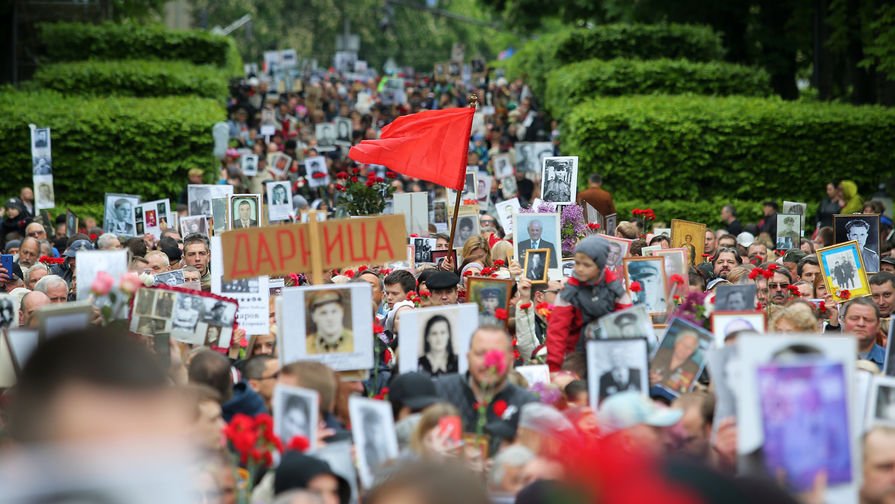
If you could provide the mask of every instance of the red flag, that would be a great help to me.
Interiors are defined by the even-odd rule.
[[[383,165],[407,176],[432,182],[459,191],[463,190],[467,161],[468,145],[475,109],[470,107],[421,112],[399,117],[383,129],[379,139],[363,141],[349,150],[349,157],[357,162]]]

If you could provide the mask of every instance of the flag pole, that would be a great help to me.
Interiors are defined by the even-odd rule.
[[[453,217],[451,223],[451,228],[449,244],[448,243],[449,249],[453,248],[454,239],[456,228],[458,214],[461,202],[462,190],[461,191],[457,191],[455,204],[453,212]],[[468,98],[468,106],[474,109],[477,107],[478,98],[476,94],[471,94]]]

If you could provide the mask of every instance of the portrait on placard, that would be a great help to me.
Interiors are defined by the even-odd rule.
[[[370,284],[362,282],[334,285],[284,288],[280,297],[285,306],[299,306],[303,309],[285,310],[279,316],[281,351],[280,356],[283,363],[302,359],[320,361],[338,371],[369,369],[373,366],[372,301],[372,290]]]
[[[175,286],[182,285],[185,281],[182,270],[175,270],[154,275],[154,285],[162,285]]]
[[[274,389],[272,400],[274,430],[285,445],[297,436],[305,437],[310,444],[309,449],[316,448],[317,432],[319,420],[319,395],[316,390],[277,384]]]
[[[362,485],[366,488],[372,487],[380,471],[386,463],[398,457],[399,449],[395,428],[393,414],[390,403],[383,401],[355,396],[350,396],[348,405],[352,429],[352,436],[356,450],[358,470]]]
[[[498,316],[498,309],[508,314],[509,302],[514,282],[510,280],[476,277],[468,277],[467,298],[469,302],[476,303],[479,307],[479,319],[481,324],[506,325],[509,317],[504,317],[502,321]]]
[[[605,223],[602,216],[597,209],[588,203],[582,200],[583,209],[587,224],[595,224],[599,226],[598,229],[605,229]]]
[[[645,338],[649,341],[655,343],[656,337],[651,318],[645,305],[641,305],[610,313],[598,319],[599,335],[585,333],[590,339],[607,338]],[[584,330],[589,331],[589,327]]]
[[[414,263],[417,264],[434,262],[432,258],[432,253],[435,251],[437,239],[433,238],[425,238],[413,237],[412,241],[414,252]]]
[[[606,235],[614,236],[616,231],[618,221],[617,214],[609,214],[604,217],[604,221],[605,225],[604,227]]]
[[[649,255],[664,258],[666,273],[669,277],[672,275],[677,274],[685,279],[688,277],[689,267],[687,263],[687,251],[684,249],[675,249],[671,248],[655,250]]]
[[[68,209],[66,209],[66,237],[70,238],[70,237],[79,232],[79,218],[75,213]]]
[[[213,214],[211,225],[214,234],[220,234],[228,229],[227,216],[228,198],[216,198],[211,201],[212,207],[212,216]]]
[[[756,306],[756,302],[757,288],[755,284],[736,285],[722,284],[715,289],[715,310],[733,312],[737,311],[746,312],[755,310]]]
[[[574,258],[563,258],[560,265],[561,273],[563,277],[568,278],[572,277],[574,270],[575,261]]]
[[[335,123],[329,122],[315,125],[315,136],[319,147],[327,148],[335,146],[335,142],[337,138],[337,132]]]
[[[212,210],[212,200],[219,198],[226,198],[233,194],[233,186],[228,184],[212,185],[197,185],[191,184],[187,187],[189,215],[193,216],[200,215],[207,217],[213,217]]]
[[[259,157],[255,154],[243,154],[241,157],[241,169],[244,175],[250,177],[258,175],[258,163]]]
[[[50,128],[34,128],[33,133],[32,140],[33,138],[32,150],[50,149]]]
[[[834,215],[833,220],[835,243],[842,243],[855,240],[861,253],[867,274],[879,272],[880,261],[879,248],[879,215],[873,214],[859,214],[857,215]]]
[[[457,305],[423,308],[402,312],[400,320],[399,344],[402,358],[398,360],[399,371],[403,373],[418,371],[434,376],[455,373],[464,373],[467,369],[466,356],[471,336],[478,326],[478,305],[471,303]]]
[[[816,252],[827,289],[835,301],[839,302],[858,297],[866,296],[871,294],[866,270],[863,261],[863,257],[855,240],[820,249]]]
[[[0,294],[0,330],[18,327],[19,298],[8,294]]]
[[[502,228],[506,234],[512,234],[513,230],[513,214],[520,211],[521,207],[518,198],[515,197],[510,199],[496,203],[495,207],[497,212],[497,216]]]
[[[649,388],[648,371],[648,343],[646,338],[619,338],[616,339],[591,340],[587,342],[587,353],[588,387],[591,407],[595,409],[607,398],[620,392],[635,391],[647,394]]]
[[[118,250],[84,250],[77,253],[75,260],[76,300],[88,300],[91,295],[91,286],[99,272],[104,272],[110,275],[114,280],[116,287],[120,279],[128,271],[129,257],[129,250],[125,249]]]
[[[624,259],[625,276],[628,289],[631,293],[634,305],[644,305],[650,313],[665,313],[667,309],[666,299],[667,295],[667,279],[664,264],[664,258],[658,257],[629,257]]]
[[[558,260],[561,256],[561,242],[559,218],[559,214],[525,213],[516,213],[514,217],[514,237],[516,241],[516,258],[518,262],[524,260],[526,250],[533,249],[551,249],[549,269],[558,269]]]
[[[487,205],[491,191],[492,177],[484,173],[478,173],[477,183],[476,198],[480,205]]]
[[[136,195],[105,193],[105,214],[103,222],[103,228],[105,232],[111,233],[121,236],[136,236],[136,230],[134,209],[139,205],[140,198]]]
[[[54,183],[52,175],[44,175],[42,176],[34,176],[32,180],[35,187],[35,209],[50,209],[55,207],[55,202]]]
[[[574,204],[577,190],[578,156],[573,156],[567,157],[551,157],[544,159],[543,164],[541,182],[541,197],[546,202],[566,204]]]
[[[448,220],[448,214],[447,205],[446,201],[442,200],[438,200],[433,202],[433,223],[437,225],[442,224],[447,228]]]
[[[705,363],[705,353],[711,346],[714,338],[712,334],[704,329],[679,318],[675,318],[668,327],[658,349],[650,361],[651,382],[675,395],[683,394],[690,391],[701,373]]]
[[[876,377],[873,384],[872,397],[870,405],[871,409],[868,415],[870,418],[870,424],[881,424],[895,427],[895,378],[889,377]]]
[[[715,346],[720,347],[724,345],[728,338],[742,333],[763,334],[766,332],[766,324],[765,315],[763,311],[749,312],[734,312],[720,311],[716,309],[712,314],[712,330],[715,336]]]
[[[338,117],[334,120],[336,128],[336,133],[335,144],[342,146],[350,146],[352,142],[352,123],[350,118],[342,117]]]
[[[507,177],[500,180],[500,188],[501,194],[504,199],[508,199],[512,198],[517,197],[518,193],[518,185],[515,177]]]
[[[478,178],[478,167],[468,167],[465,176],[464,186],[460,195],[461,201],[473,200],[477,200]],[[455,201],[456,193],[452,188],[449,192],[449,198],[452,202]]]
[[[267,194],[269,221],[274,222],[289,220],[293,209],[292,204],[292,191],[291,184],[287,181],[271,182],[267,184]]]
[[[599,235],[600,239],[606,240],[609,244],[609,252],[607,258],[605,267],[613,271],[617,277],[622,278],[624,273],[623,262],[624,258],[627,257],[631,244],[634,240],[620,238],[608,234],[604,235]]]
[[[687,250],[689,258],[688,259],[690,266],[695,266],[702,263],[703,259],[705,240],[705,224],[698,223],[676,219],[673,219],[671,226],[671,248],[683,248]]]
[[[775,246],[775,250],[788,250],[794,248],[800,247],[801,229],[800,216],[795,214],[783,214],[779,213],[776,215],[777,223],[777,232]]]
[[[541,249],[529,249],[525,250],[524,263],[523,269],[525,278],[529,279],[532,284],[542,284],[547,283],[549,270],[548,265],[550,261],[551,248],[543,248]]]
[[[205,307],[202,299],[197,296],[191,296],[183,294],[178,294],[175,299],[175,303],[172,322],[172,332],[192,333],[196,331],[200,319],[204,313]]]
[[[86,329],[90,327],[95,316],[94,305],[88,301],[77,301],[79,302],[56,303],[43,306],[34,313],[37,319],[40,340],[44,341],[69,332]]]
[[[37,176],[40,175],[53,175],[52,166],[52,160],[50,154],[47,155],[37,156],[33,157],[32,161],[33,167],[33,175]]]
[[[208,229],[207,218],[198,214],[197,216],[185,216],[180,218],[180,225],[181,235],[185,237],[191,234],[201,234],[205,236],[209,236]]]
[[[228,221],[230,225],[230,229],[242,229],[246,228],[259,227],[261,222],[260,214],[261,204],[261,199],[260,195],[252,194],[234,194],[229,197],[228,210],[229,210]]]
[[[293,163],[293,159],[289,156],[281,152],[275,152],[268,158],[268,167],[270,171],[278,177],[284,175],[289,170]]]
[[[477,215],[464,215],[458,215],[456,229],[453,246],[455,248],[462,248],[465,243],[470,237],[478,235],[480,232],[480,223]]]
[[[501,179],[514,176],[514,169],[512,163],[512,158],[510,154],[499,154],[493,157],[493,169],[494,175],[497,179]]]
[[[784,201],[783,204],[781,213],[797,215],[800,217],[800,227],[802,232],[804,233],[806,220],[807,208],[807,203]]]
[[[304,162],[307,183],[310,188],[324,187],[328,185],[330,181],[326,160],[323,156],[317,156],[306,159]]]

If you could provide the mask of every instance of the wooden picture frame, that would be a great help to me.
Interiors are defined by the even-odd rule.
[[[704,262],[702,255],[704,254],[706,224],[677,219],[673,219],[671,223],[671,248],[683,248],[687,250],[688,254],[688,262],[690,266],[696,266]],[[690,238],[689,242],[687,239],[688,235]]]
[[[816,253],[827,291],[837,303],[860,297],[869,296],[871,292],[863,258],[856,241],[850,241],[818,249]],[[846,280],[844,273],[835,278],[835,268],[839,265],[841,260],[842,264],[849,263],[858,269]],[[857,287],[851,282],[856,279],[861,284]],[[847,296],[842,295],[843,290],[849,291]]]
[[[261,194],[233,194],[228,197],[227,213],[228,227],[229,230],[238,229],[245,227],[262,227],[263,223],[262,214]],[[255,204],[249,219],[249,226],[242,226],[241,222],[238,215],[239,213],[238,209],[234,210],[234,205],[242,205],[243,201],[248,201]]]
[[[483,306],[483,300],[481,297],[481,292],[490,288],[495,288],[503,292],[503,296],[497,295],[498,303],[494,310],[495,312],[497,308],[502,308],[509,311],[510,301],[515,281],[507,279],[498,279],[487,277],[468,277],[467,286],[467,302],[477,303],[479,310],[479,316],[481,321],[488,323],[498,323],[507,326],[509,316],[506,320],[500,321],[495,318],[491,308],[487,306]]]
[[[529,249],[525,250],[524,264],[523,269],[523,275],[530,280],[533,285],[538,284],[546,284],[549,279],[549,267],[552,250],[548,248],[542,248],[538,249]],[[544,261],[541,265],[542,271],[535,277],[530,276],[530,265],[531,267],[530,257],[536,254],[544,254]]]

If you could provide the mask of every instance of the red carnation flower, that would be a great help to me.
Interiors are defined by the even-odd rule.
[[[344,171],[341,171],[336,174],[336,178],[341,179],[347,179],[349,178],[349,174],[348,173]]]
[[[360,265],[357,269],[358,273],[365,271],[369,269],[367,265]]]
[[[326,174],[323,172],[316,172],[312,174],[312,178],[317,179],[322,179],[326,177]]]
[[[376,177],[375,180],[376,183],[384,183],[385,181],[385,179],[381,177]]]
[[[338,183],[334,185],[334,188],[338,191],[343,192],[347,190],[347,188],[346,187]]]
[[[358,177],[356,176],[353,176],[349,178],[352,183],[357,183],[358,181]]]
[[[351,170],[353,175],[359,175],[361,170],[358,168],[354,168]]]
[[[94,233],[91,233],[89,236],[90,240],[95,242],[98,237],[98,235]]]
[[[826,304],[825,306],[825,301],[822,300],[819,302],[818,309],[821,314],[825,314],[827,311]]]
[[[374,184],[375,186],[375,181],[372,179],[368,179],[365,184],[367,188],[368,187],[372,187]]]
[[[760,268],[756,268],[749,272],[748,278],[751,280],[755,280],[761,274],[763,270],[760,269]]]
[[[497,308],[495,311],[494,315],[498,320],[505,321],[508,319],[508,312],[506,309],[502,308]]]
[[[387,347],[383,352],[383,362],[385,365],[389,365],[392,361],[393,357],[391,350]]]
[[[470,270],[468,270],[463,273],[463,276],[472,276],[473,272]]]
[[[774,271],[778,269],[780,267],[775,263],[770,263],[767,268],[768,270],[773,272]]]
[[[343,271],[342,275],[346,276],[349,278],[354,278],[355,274],[356,273],[352,270],[350,269]]]
[[[522,304],[521,304],[517,307],[521,310],[526,310],[530,308],[531,308],[532,304],[531,302],[527,302]]]
[[[494,261],[494,265],[497,267],[502,267],[506,265],[506,261],[502,260],[499,259]]]
[[[670,280],[673,284],[683,285],[685,283],[683,277],[679,274],[675,274],[671,275]]]
[[[292,451],[296,451],[300,453],[305,453],[310,447],[310,443],[308,438],[300,435],[295,435],[289,442],[286,447],[286,450]]]
[[[389,171],[387,172],[386,173],[386,177],[393,179],[398,177],[397,173]]]
[[[596,230],[600,229],[600,224],[598,223],[589,223],[588,222],[587,227],[592,230]]]
[[[774,273],[772,269],[768,269],[766,270],[762,270],[761,272],[762,276],[766,279],[770,279],[773,278]]]
[[[385,331],[384,327],[379,324],[374,322],[373,325],[373,330],[374,334],[379,334],[384,332]]]
[[[506,401],[501,399],[496,401],[492,404],[492,408],[496,416],[500,417],[502,418],[507,409],[508,405]]]
[[[848,300],[851,296],[850,291],[846,289],[839,290],[838,297],[844,300]]]
[[[639,292],[643,289],[642,288],[641,284],[637,281],[633,281],[630,286],[630,291],[635,293]]]
[[[411,233],[409,236],[413,238],[419,237],[419,234],[415,233]]]
[[[379,400],[387,400],[388,398],[389,391],[390,391],[388,387],[384,387],[380,390],[379,394],[377,394],[372,398]]]

